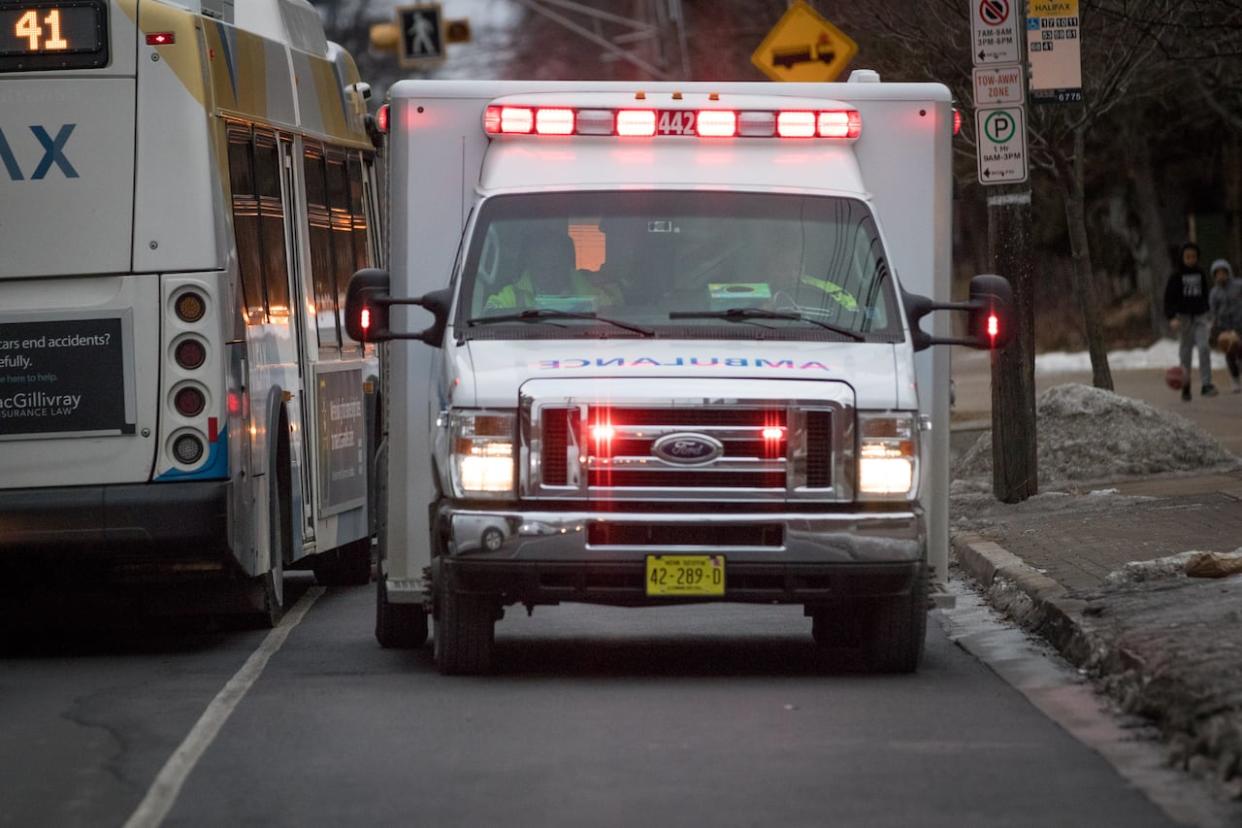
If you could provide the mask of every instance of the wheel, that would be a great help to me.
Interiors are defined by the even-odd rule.
[[[428,622],[426,614],[421,606],[414,604],[393,604],[387,600],[386,578],[380,573],[376,578],[377,592],[375,636],[381,647],[388,649],[416,649],[422,647],[428,639]]]
[[[815,642],[819,647],[827,649],[849,649],[858,647],[864,633],[865,621],[865,607],[860,607],[857,601],[847,601],[828,606],[815,607],[810,614],[812,618],[812,634]]]
[[[928,600],[928,586],[925,568],[919,567],[909,595],[878,599],[874,604],[870,627],[864,642],[864,651],[868,664],[877,671],[888,673],[911,673],[917,670],[923,653],[927,622]]]
[[[282,436],[277,443],[273,467],[274,473],[269,474],[269,564],[268,571],[259,576],[262,593],[262,609],[258,616],[260,626],[275,627],[285,612],[283,573],[284,562],[293,545],[292,510],[291,504],[292,474],[288,442]],[[280,436],[288,433],[288,426],[285,412],[281,410],[277,432]]]
[[[364,538],[348,544],[338,549],[317,556],[312,568],[317,582],[326,586],[355,586],[369,583],[371,576],[371,538]]]
[[[484,674],[490,670],[492,661],[497,602],[492,596],[445,590],[439,593],[434,638],[435,654],[439,672],[445,675],[471,675]]]

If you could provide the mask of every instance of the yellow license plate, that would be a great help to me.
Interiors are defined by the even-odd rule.
[[[647,555],[646,560],[646,595],[651,596],[686,597],[719,596],[725,595],[725,558],[721,555]]]

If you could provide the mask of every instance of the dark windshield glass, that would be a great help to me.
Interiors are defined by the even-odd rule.
[[[601,316],[654,328],[660,336],[714,336],[729,324],[716,317],[742,307],[787,312],[784,319],[748,319],[726,335],[753,336],[757,325],[799,338],[820,339],[835,336],[809,320],[818,320],[860,334],[899,335],[892,285],[875,225],[867,206],[858,200],[832,197],[746,193],[646,191],[537,194],[494,197],[483,205],[463,274],[461,322],[480,331],[488,318],[541,310]],[[597,322],[557,318],[519,335],[571,336],[582,327],[599,328]],[[488,325],[488,336],[497,336],[499,326]],[[704,318],[679,318],[686,313]]]

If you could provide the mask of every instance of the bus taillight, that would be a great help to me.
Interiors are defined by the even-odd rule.
[[[185,370],[195,370],[202,366],[206,360],[207,352],[203,343],[195,339],[185,339],[176,346],[174,353],[177,364]]]

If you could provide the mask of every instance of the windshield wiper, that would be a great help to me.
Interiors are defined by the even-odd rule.
[[[494,316],[476,317],[467,320],[467,325],[471,326],[513,322],[538,322],[559,319],[581,319],[601,322],[648,337],[654,337],[656,332],[648,328],[626,322],[599,316],[593,312],[573,312],[545,309],[529,309],[518,313]]]
[[[683,312],[673,312],[669,314],[669,319],[720,319],[733,322],[740,322],[767,319],[800,321],[810,323],[858,342],[865,341],[865,337],[859,333],[843,327],[819,320],[801,313],[789,311],[776,311],[759,308],[732,308],[723,311]]]

